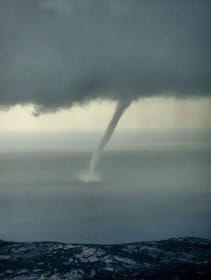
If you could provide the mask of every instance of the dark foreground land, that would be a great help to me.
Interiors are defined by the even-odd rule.
[[[20,243],[0,241],[0,279],[53,279],[88,279],[99,280],[103,279],[107,280],[114,279],[128,280],[133,279],[170,279],[174,280],[185,279],[211,279],[211,240],[196,238],[178,238],[161,241],[151,242],[143,242],[115,245],[75,245],[53,242],[44,242]]]

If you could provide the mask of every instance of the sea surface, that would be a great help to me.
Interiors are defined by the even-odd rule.
[[[172,237],[193,236],[211,238],[211,133],[200,131],[141,132],[116,133],[101,158],[98,168],[100,182],[91,182],[85,183],[80,181],[80,174],[87,170],[91,154],[103,133],[58,133],[1,133],[0,144],[0,239],[16,241],[56,241],[76,243],[117,243],[150,240],[158,240]]]

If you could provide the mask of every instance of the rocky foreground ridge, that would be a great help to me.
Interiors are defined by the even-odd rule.
[[[115,279],[127,280],[138,279],[170,279],[174,280],[185,279],[211,279],[211,240],[196,238],[174,238],[168,240],[148,242],[143,242],[115,245],[92,245],[68,244],[53,242],[43,242],[21,243],[0,241],[0,279],[19,279],[23,280],[38,279],[78,279],[106,280]]]

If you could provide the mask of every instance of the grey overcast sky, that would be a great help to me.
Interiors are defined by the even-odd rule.
[[[55,129],[84,129],[92,130],[104,128],[114,109],[114,102],[121,99],[128,99],[134,101],[124,116],[120,124],[120,129],[137,128],[145,128],[210,127],[209,119],[211,88],[211,59],[210,55],[211,43],[210,37],[211,31],[211,1],[205,0],[103,0],[0,0],[0,109],[0,130]],[[37,114],[59,111],[54,114],[45,114],[36,119],[30,114],[33,110]],[[5,107],[10,110],[5,112]]]

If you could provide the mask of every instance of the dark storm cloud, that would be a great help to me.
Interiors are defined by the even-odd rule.
[[[210,77],[211,69],[210,44],[211,24],[211,1],[206,0],[73,0],[0,0],[0,106],[11,106],[17,104],[33,103],[41,110],[54,110],[58,108],[70,106],[76,103],[82,103],[96,98],[111,99],[135,99],[143,96],[166,95],[170,94],[178,97],[211,96],[211,81]]]

